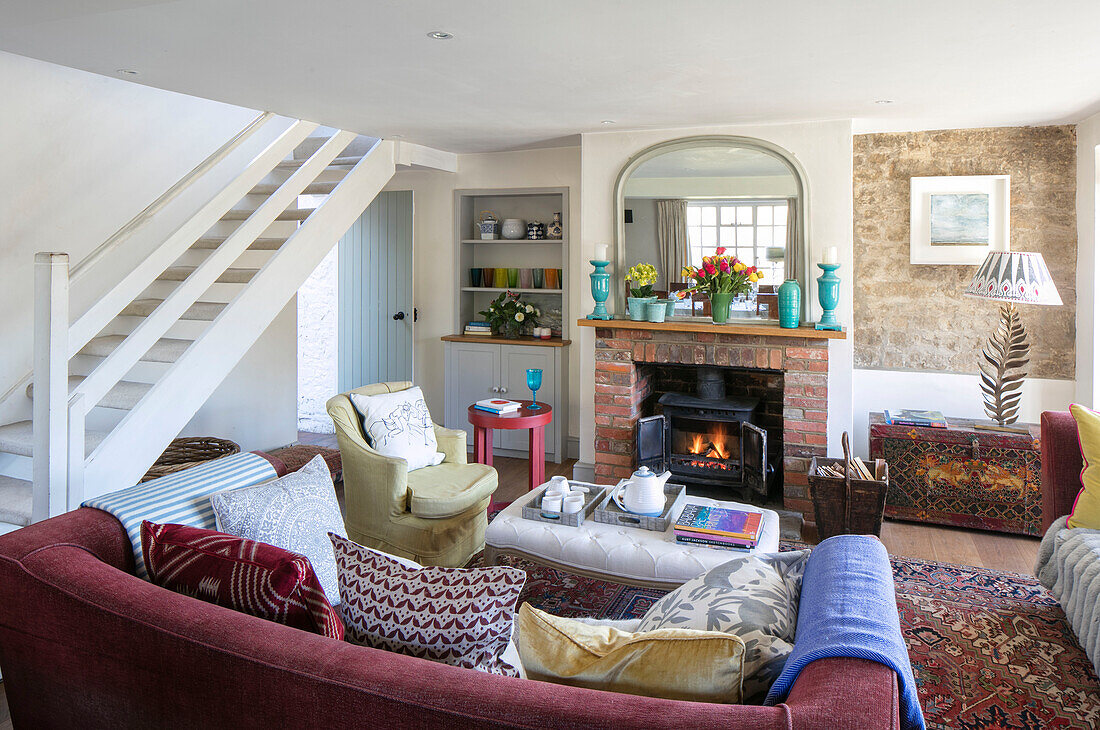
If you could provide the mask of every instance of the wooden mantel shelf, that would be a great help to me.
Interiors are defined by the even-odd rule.
[[[729,322],[725,324],[717,324],[702,318],[674,318],[659,323],[616,318],[611,320],[600,320],[578,319],[577,325],[583,327],[641,330],[653,330],[679,332],[698,332],[724,334],[755,335],[771,337],[797,337],[811,339],[847,339],[846,330],[816,330],[812,324],[790,329],[782,328],[777,324]]]
[[[540,346],[545,347],[564,347],[571,344],[570,340],[554,337],[546,340],[532,337],[524,337],[512,339],[501,336],[455,335],[447,335],[440,338],[444,341],[502,345]]]

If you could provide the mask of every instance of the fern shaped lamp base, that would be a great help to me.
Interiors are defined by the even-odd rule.
[[[1014,304],[1007,302],[1001,305],[999,323],[983,349],[979,364],[981,375],[981,386],[987,415],[1001,427],[1018,421],[1022,382],[1025,378],[1030,349],[1026,331]]]

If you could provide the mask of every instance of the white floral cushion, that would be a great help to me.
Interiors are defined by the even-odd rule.
[[[642,619],[637,630],[642,632],[665,628],[676,628],[724,632],[738,636],[745,642],[743,695],[747,701],[762,700],[782,670],[795,638],[802,572],[810,550],[747,556],[727,562],[684,584],[655,603]]]
[[[329,536],[330,532],[347,536],[328,466],[319,454],[299,470],[276,480],[246,488],[216,493],[210,497],[218,531],[244,538],[270,544],[307,557],[330,603],[335,606],[340,600],[335,561]]]
[[[363,431],[368,443],[375,451],[384,456],[406,459],[409,471],[441,463],[446,456],[437,450],[437,443],[433,423],[420,388],[415,386],[402,391],[374,395],[350,394],[350,399],[362,419]]]
[[[407,563],[334,534],[330,536],[336,557],[342,602],[339,609],[345,624],[345,639],[351,643],[403,653],[451,665],[511,676],[521,676],[505,655],[511,644],[516,603],[526,578],[525,571],[507,567],[477,568],[410,567]]]

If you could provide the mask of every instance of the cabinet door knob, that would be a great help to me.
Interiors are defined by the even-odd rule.
[[[501,387],[500,389],[500,393],[506,393],[508,392],[506,387]]]
[[[500,392],[500,388],[496,387],[492,387],[490,390],[494,393],[498,393]]]

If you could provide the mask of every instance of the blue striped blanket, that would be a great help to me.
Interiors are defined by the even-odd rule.
[[[210,498],[213,493],[255,485],[271,480],[281,475],[274,465],[263,456],[249,452],[221,458],[163,477],[85,501],[81,506],[99,509],[110,513],[122,523],[132,543],[135,562],[135,575],[148,580],[141,543],[140,529],[143,519],[160,524],[168,523],[215,530],[216,522]]]
[[[925,726],[911,664],[901,631],[890,562],[885,548],[880,541],[870,536],[842,535],[827,539],[812,550],[807,562],[802,583],[795,646],[764,703],[774,705],[785,700],[801,670],[817,659],[837,657],[863,658],[881,663],[893,669],[898,675],[902,727],[908,730],[923,730]]]

